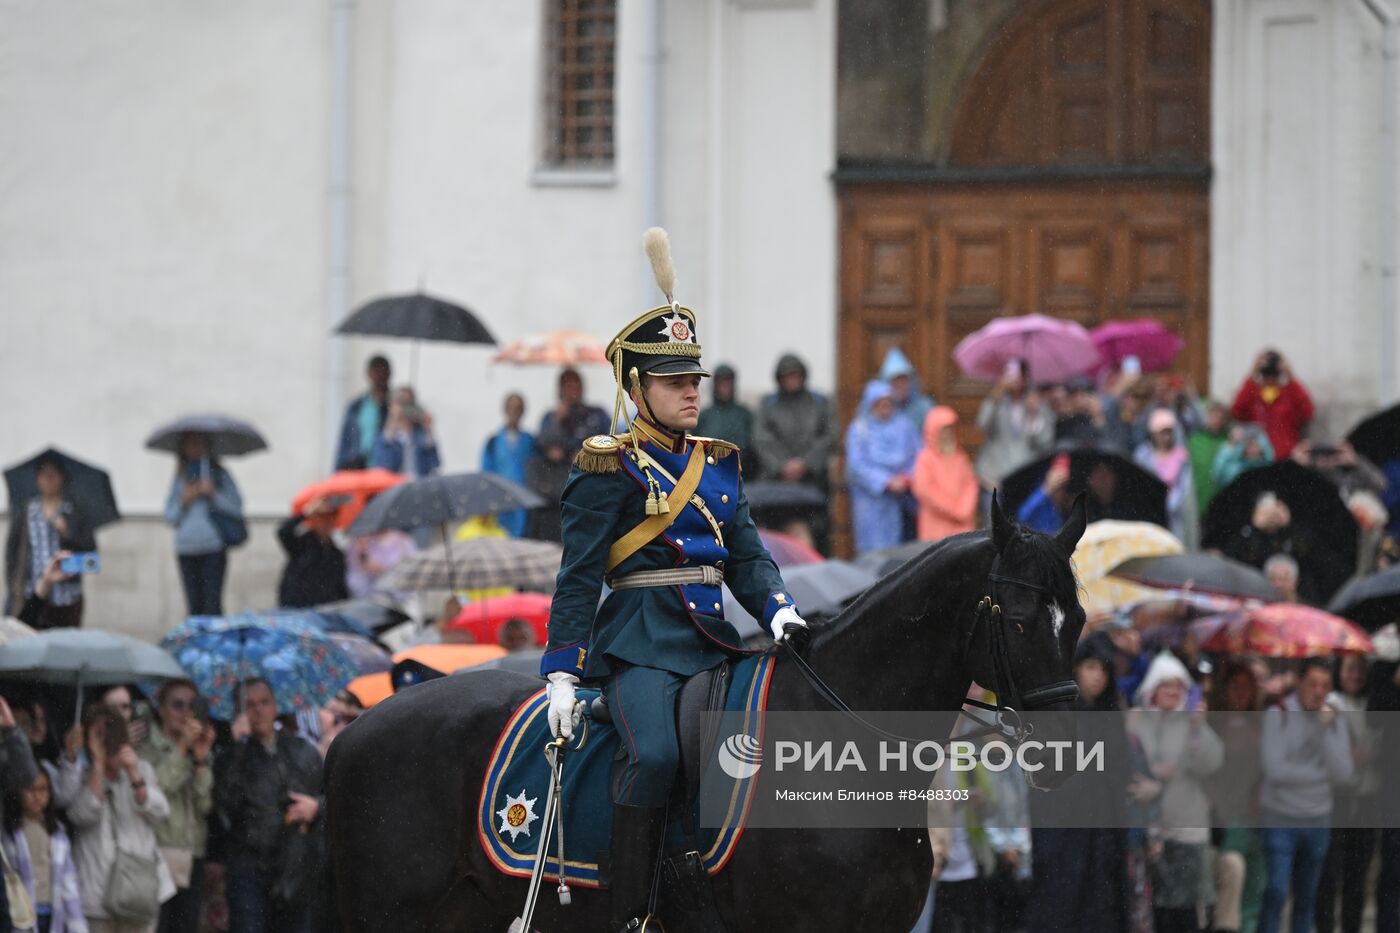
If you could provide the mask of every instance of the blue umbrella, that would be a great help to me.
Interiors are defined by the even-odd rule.
[[[193,616],[164,637],[160,646],[171,654],[209,700],[213,717],[231,721],[237,714],[235,695],[238,684],[249,677],[261,677],[270,683],[282,713],[322,707],[357,674],[354,665],[341,647],[319,628],[301,618],[251,614],[227,617]]]

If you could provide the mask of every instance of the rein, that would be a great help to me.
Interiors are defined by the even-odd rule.
[[[964,697],[964,705],[995,713],[994,722],[963,709],[960,714],[978,724],[978,728],[941,742],[963,741],[991,734],[1000,734],[1020,745],[1033,731],[1033,725],[1024,722],[1020,713],[1043,708],[1077,698],[1078,690],[1075,680],[1065,680],[1019,692],[1014,679],[1006,643],[1005,618],[996,597],[998,583],[1023,587],[1052,596],[1047,588],[1021,579],[1002,576],[996,572],[1001,559],[999,554],[994,560],[988,579],[990,594],[979,602],[962,650],[965,660],[979,625],[985,623],[988,627],[995,683],[993,689],[998,702],[991,704],[969,697]],[[885,738],[903,742],[927,741],[899,735],[880,728],[857,714],[815,671],[787,638],[782,641],[801,674],[816,693],[863,728]]]

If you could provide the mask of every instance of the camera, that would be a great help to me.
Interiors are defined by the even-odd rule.
[[[60,568],[66,575],[93,574],[99,573],[101,568],[100,555],[96,552],[76,552],[60,560]]]
[[[1277,378],[1281,373],[1281,367],[1282,359],[1280,354],[1274,351],[1270,351],[1265,354],[1259,371],[1261,376],[1267,378]]]

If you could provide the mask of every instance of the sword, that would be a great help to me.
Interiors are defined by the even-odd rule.
[[[561,906],[571,905],[571,892],[567,884],[563,844],[562,795],[562,769],[564,753],[569,750],[568,741],[560,734],[545,746],[544,753],[551,766],[551,782],[543,816],[540,844],[528,887],[526,902],[521,914],[509,926],[508,933],[531,933],[531,922],[544,876],[549,844],[557,824],[559,837],[557,850],[560,882],[558,892]],[[585,716],[580,721],[577,749],[582,748],[588,739],[587,720]]]

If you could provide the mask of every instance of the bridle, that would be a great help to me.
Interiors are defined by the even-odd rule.
[[[965,741],[985,735],[998,734],[1018,746],[1034,732],[1033,724],[1024,722],[1022,714],[1076,699],[1079,688],[1075,680],[1063,680],[1021,691],[1015,682],[1007,643],[1006,620],[997,597],[999,584],[1022,587],[1054,597],[1050,589],[1028,581],[998,574],[1001,557],[998,553],[987,576],[988,594],[977,604],[973,622],[962,645],[964,663],[978,629],[987,628],[993,669],[993,689],[997,702],[992,704],[970,697],[963,698],[965,705],[997,714],[993,722],[964,709],[961,714],[978,724],[977,728],[957,735],[956,740]],[[869,722],[851,709],[816,673],[787,638],[780,643],[786,645],[797,668],[813,689],[837,710],[847,715],[867,730],[897,741],[923,741],[891,733]]]

